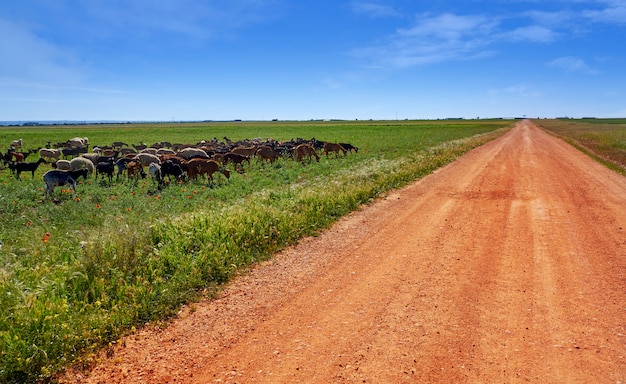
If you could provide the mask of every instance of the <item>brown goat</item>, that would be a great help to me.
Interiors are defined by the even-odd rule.
[[[312,157],[315,157],[317,162],[319,162],[319,157],[315,150],[311,145],[305,144],[299,144],[295,149],[294,156],[296,161],[300,161],[304,162],[304,158],[307,157],[309,160],[310,163],[312,161]]]

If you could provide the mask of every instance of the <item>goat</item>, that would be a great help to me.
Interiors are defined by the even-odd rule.
[[[312,161],[312,157],[315,157],[317,162],[319,162],[319,158],[320,159],[313,146],[306,144],[300,144],[295,148],[294,155],[296,161],[300,161],[304,163],[304,157],[308,157],[310,163]]]
[[[162,177],[164,178],[167,176],[171,181],[171,176],[174,176],[178,181],[185,177],[185,173],[182,169],[181,165],[175,163],[171,160],[166,160],[161,164]]]
[[[348,151],[339,144],[334,143],[324,142],[323,148],[323,152],[326,156],[328,159],[329,153],[333,152],[335,153],[335,157],[338,157],[340,151],[343,152],[343,153],[345,157],[347,152]]]
[[[349,143],[339,143],[347,152],[351,152],[353,151],[356,153],[358,153],[358,147],[355,146]]]
[[[115,169],[115,164],[111,161],[107,161],[103,162],[99,162],[96,166],[96,179],[100,173],[107,176],[109,180],[109,184],[112,183],[113,174]]]
[[[34,178],[34,174],[37,169],[41,163],[46,163],[45,159],[40,158],[35,162],[21,162],[9,165],[10,168],[14,170],[16,174],[16,178],[19,179],[21,172],[31,172],[33,180]]]
[[[11,147],[16,148],[22,148],[23,144],[23,139],[20,138],[19,140],[13,140],[11,143]]]
[[[220,172],[228,179],[230,176],[230,172],[226,169],[220,166],[216,161],[212,160],[196,158],[197,159],[192,159],[187,162],[188,174],[190,178],[196,179],[198,175],[207,174],[209,182],[212,186],[213,181],[212,174],[216,172]]]
[[[268,146],[260,146],[256,151],[256,156],[262,161],[268,160],[272,165],[279,157],[279,153],[275,151],[275,150]]]

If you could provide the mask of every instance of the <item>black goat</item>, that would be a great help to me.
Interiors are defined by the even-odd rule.
[[[52,170],[48,171],[43,175],[43,179],[46,184],[46,194],[52,197],[55,187],[58,186],[71,185],[74,192],[76,191],[76,180],[81,176],[85,179],[89,172],[85,169],[81,169],[74,171]]]
[[[96,179],[100,173],[101,174],[107,175],[110,184],[112,182],[113,174],[115,170],[115,164],[111,161],[106,161],[104,162],[99,162],[96,166]]]
[[[34,174],[37,169],[41,163],[47,163],[42,157],[35,162],[21,162],[13,164],[9,164],[9,168],[13,171],[15,171],[16,177],[19,180],[21,172],[31,172],[33,180],[34,178]]]

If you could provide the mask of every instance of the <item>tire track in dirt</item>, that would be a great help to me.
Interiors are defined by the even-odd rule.
[[[520,382],[557,383],[622,382],[626,380],[626,179],[600,166],[565,143],[540,130],[529,121],[523,121],[504,136],[475,149],[457,161],[343,219],[319,237],[306,239],[232,282],[217,299],[186,309],[165,329],[144,329],[130,337],[90,373],[70,372],[61,382],[99,383],[320,382],[419,383],[442,382]]]

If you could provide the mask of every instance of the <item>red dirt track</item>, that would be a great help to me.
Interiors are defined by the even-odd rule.
[[[450,165],[346,217],[318,237],[306,239],[233,281],[216,299],[186,308],[164,330],[148,327],[125,339],[125,345],[114,348],[90,373],[68,373],[62,383],[515,383],[626,383],[626,179],[596,163],[567,144],[524,120],[502,137],[477,148]]]

